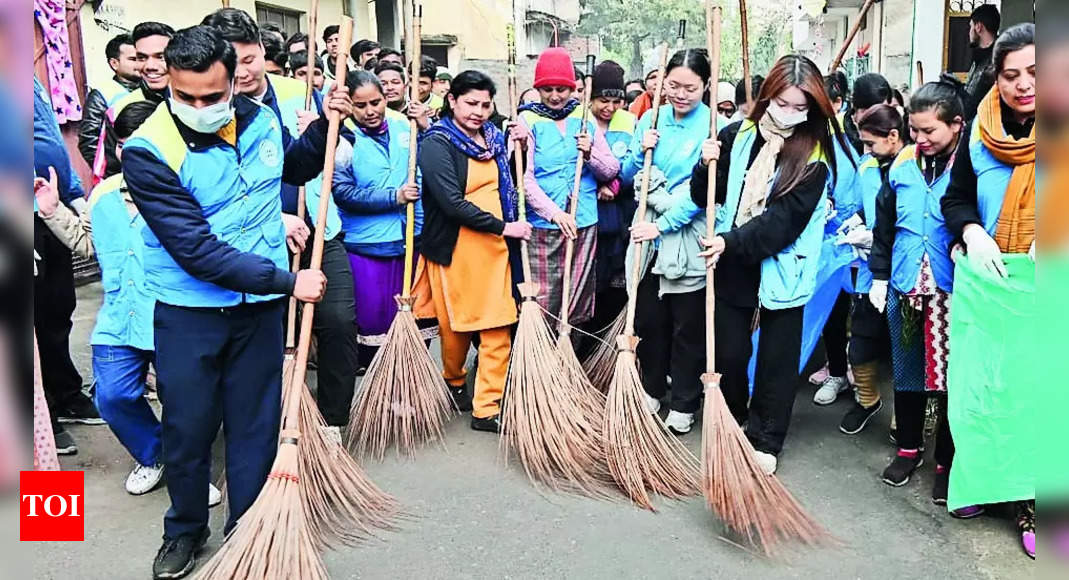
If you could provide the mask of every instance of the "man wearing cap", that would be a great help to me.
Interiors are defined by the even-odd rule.
[[[434,80],[432,90],[433,93],[444,99],[450,89],[453,76],[446,68],[439,68],[438,72]]]

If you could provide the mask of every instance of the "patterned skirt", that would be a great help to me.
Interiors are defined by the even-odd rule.
[[[894,386],[898,391],[929,392],[946,392],[946,374],[949,351],[949,338],[950,294],[937,288],[932,295],[918,296],[905,296],[891,289],[888,296],[887,313],[888,325],[891,337]]]
[[[562,290],[566,240],[559,230],[534,228],[529,243],[532,277],[539,287],[538,303],[556,318],[561,312]],[[570,305],[570,324],[577,325],[593,318],[596,289],[596,277],[597,225],[579,229],[573,253]]]

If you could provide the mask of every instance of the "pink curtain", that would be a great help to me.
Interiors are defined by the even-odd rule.
[[[45,57],[52,105],[59,124],[82,120],[82,110],[74,74],[74,66],[70,51],[68,30],[65,16],[66,9],[64,0],[34,0],[34,16],[41,28],[45,52]]]

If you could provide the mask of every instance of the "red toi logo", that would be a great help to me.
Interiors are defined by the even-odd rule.
[[[20,541],[84,541],[84,471],[21,471],[20,476]]]

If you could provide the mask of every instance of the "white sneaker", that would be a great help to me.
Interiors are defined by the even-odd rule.
[[[160,464],[149,466],[137,464],[129,474],[125,482],[125,488],[128,493],[136,496],[145,494],[151,491],[161,482],[164,471],[164,466]]]
[[[691,431],[694,420],[694,413],[680,413],[682,412],[670,411],[665,421],[665,425],[673,432],[677,434],[685,434]]]
[[[846,377],[838,377],[830,376],[824,380],[820,387],[814,394],[813,401],[815,404],[824,406],[833,404],[841,393],[849,390],[850,384]]]
[[[809,376],[808,380],[811,384],[819,386],[829,377],[829,368],[827,362],[825,365]]]
[[[219,505],[222,501],[222,494],[220,490],[213,484],[209,482],[209,486],[208,501],[209,507],[214,507]]]
[[[755,459],[762,471],[767,475],[772,475],[776,472],[778,460],[776,456],[768,453],[757,451],[755,449]]]
[[[657,414],[661,408],[661,404],[660,400],[651,396],[646,393],[646,400],[648,409],[651,414]]]

